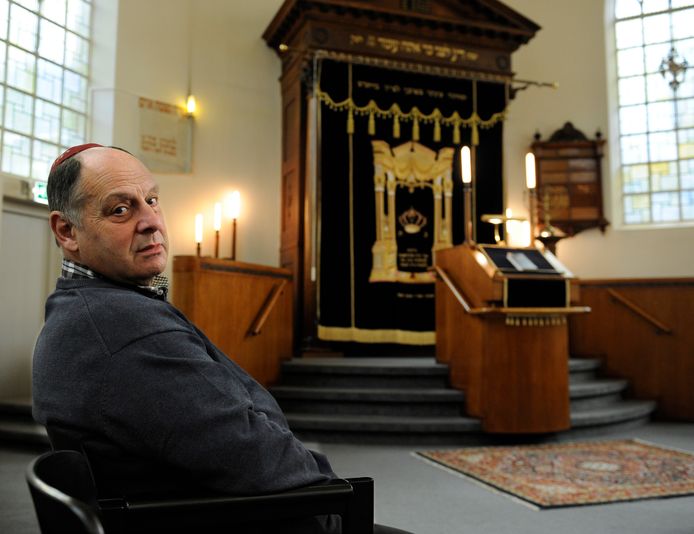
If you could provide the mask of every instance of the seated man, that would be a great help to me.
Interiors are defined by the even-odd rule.
[[[166,288],[160,285],[168,254],[168,239],[157,186],[151,174],[141,162],[123,150],[91,144],[70,148],[53,163],[48,182],[50,226],[64,257],[62,275],[46,305],[46,322],[35,347],[33,377],[33,407],[35,420],[47,426],[52,441],[79,443],[89,454],[101,496],[196,486],[239,495],[275,492],[325,481],[335,476],[325,456],[309,450],[290,432],[286,419],[271,395],[218,349],[190,321],[166,301]],[[332,518],[325,519],[300,532],[339,532],[339,522]]]

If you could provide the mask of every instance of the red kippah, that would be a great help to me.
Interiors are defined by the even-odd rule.
[[[96,143],[88,143],[71,147],[64,151],[53,163],[51,167],[50,172],[52,172],[59,165],[68,159],[81,152],[90,148],[97,147],[102,147],[104,146]]]

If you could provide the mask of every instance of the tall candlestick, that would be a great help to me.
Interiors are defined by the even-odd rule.
[[[536,226],[536,167],[534,154],[530,152],[526,154],[525,162],[526,164],[526,185],[528,189],[529,197],[529,213],[530,235],[530,246],[534,245]]]
[[[232,220],[232,230],[231,253],[231,259],[234,260],[236,259],[236,244],[237,222],[240,212],[240,193],[237,191],[233,191],[230,197],[229,204],[229,215]]]
[[[201,245],[203,237],[203,215],[198,213],[195,217],[195,236],[197,255],[199,258],[201,254]]]
[[[525,158],[526,172],[526,185],[528,189],[536,189],[536,174],[535,157],[533,152],[527,153]]]
[[[469,146],[463,146],[461,149],[461,175],[463,184],[464,202],[464,243],[469,244],[473,244],[472,233],[472,184],[471,155]]]
[[[215,258],[219,258],[219,234],[221,229],[222,219],[222,207],[221,203],[215,203],[214,210],[214,218],[215,242]]]
[[[472,180],[471,161],[471,154],[469,146],[463,146],[461,149],[461,172],[462,180],[464,184],[470,184]]]

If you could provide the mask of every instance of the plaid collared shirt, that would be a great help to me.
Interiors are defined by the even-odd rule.
[[[68,279],[77,279],[84,278],[93,279],[106,278],[83,265],[64,258],[62,261],[62,268],[61,277]],[[149,286],[138,286],[138,287],[149,290],[160,296],[166,297],[169,283],[167,277],[162,275],[156,275]]]

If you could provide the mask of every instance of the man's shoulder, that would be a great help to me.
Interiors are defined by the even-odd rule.
[[[47,313],[47,321],[54,314],[64,319],[68,315],[73,315],[89,322],[100,331],[103,338],[119,345],[135,338],[172,330],[192,330],[192,327],[180,312],[164,300],[147,294],[145,290],[123,286],[100,280],[72,280],[60,279],[55,291],[49,298]]]

